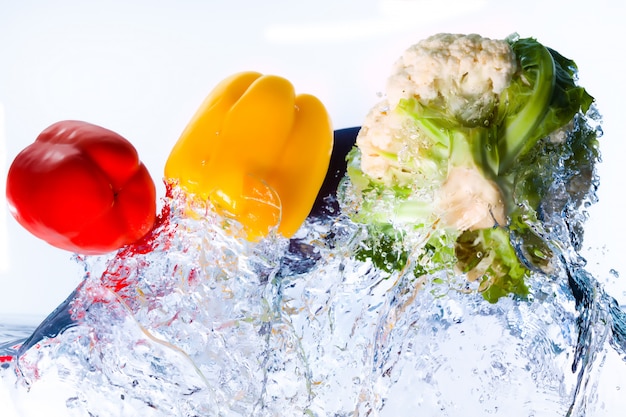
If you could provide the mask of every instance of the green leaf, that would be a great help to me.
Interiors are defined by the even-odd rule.
[[[510,86],[502,93],[498,113],[504,116],[498,143],[497,151],[499,155],[500,165],[498,174],[507,172],[516,161],[518,157],[533,146],[536,141],[546,134],[536,134],[549,108],[549,104],[552,98],[555,82],[555,66],[551,55],[545,47],[532,38],[512,40],[511,45],[520,66],[520,74],[513,79]]]
[[[471,279],[480,282],[479,290],[487,301],[495,303],[498,299],[512,294],[521,297],[526,297],[529,292],[524,279],[530,274],[530,270],[521,263],[514,248],[511,244],[508,231],[500,226],[495,228],[466,231],[459,236],[456,242],[455,253],[457,260],[457,267]]]
[[[397,230],[390,224],[371,224],[366,227],[367,237],[361,241],[355,252],[355,257],[357,260],[364,261],[370,260],[377,268],[388,273],[402,270],[407,264],[409,255],[403,246],[403,242],[404,232]]]

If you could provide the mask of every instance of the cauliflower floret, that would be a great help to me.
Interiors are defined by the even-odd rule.
[[[388,101],[384,100],[368,112],[357,137],[356,143],[361,153],[361,170],[372,178],[387,186],[394,185],[404,186],[413,183],[419,178],[437,169],[436,164],[426,158],[419,157],[420,150],[427,148],[426,142],[430,139],[425,139],[412,120],[397,112],[389,111]],[[437,180],[429,176],[429,182]]]
[[[517,69],[516,59],[511,47],[506,41],[488,39],[475,34],[468,35],[452,34],[436,34],[408,48],[393,67],[392,76],[388,79],[386,95],[392,109],[403,99],[414,98],[424,105],[431,106],[435,100],[438,106],[445,109],[461,121],[469,123],[483,121],[492,110],[498,95],[508,86],[513,75]]]
[[[384,157],[384,154],[398,154],[404,145],[403,140],[398,138],[397,132],[401,131],[401,122],[400,118],[397,114],[389,112],[387,102],[383,101],[376,106],[369,112],[364,121],[357,137],[357,144],[361,151],[361,169],[371,177],[379,180],[388,185],[392,183],[394,179],[389,173],[399,168],[397,159]]]
[[[497,185],[483,177],[481,173],[475,169],[463,167],[454,167],[449,171],[447,179],[437,196],[437,200],[435,206],[439,216],[447,227],[452,227],[458,230],[476,230],[506,224],[505,206]]]

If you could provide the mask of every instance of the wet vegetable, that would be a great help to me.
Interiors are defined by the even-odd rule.
[[[244,226],[248,238],[255,239],[266,235],[275,227],[280,234],[288,237],[295,233],[310,212],[328,168],[333,142],[333,133],[330,119],[324,106],[316,97],[306,94],[296,95],[292,84],[284,78],[252,72],[244,72],[230,76],[217,85],[197,111],[171,152],[165,167],[165,177],[195,197],[210,200],[219,210],[236,219]]]
[[[11,213],[21,225],[34,235],[59,248],[83,254],[100,254],[113,251],[140,239],[150,231],[155,221],[156,209],[155,185],[148,171],[138,157],[137,151],[130,142],[115,132],[86,122],[69,120],[57,122],[43,131],[34,142],[17,155],[8,171],[6,193]]]
[[[447,254],[445,263],[433,263],[425,252],[416,268],[420,273],[456,269],[477,282],[485,298],[492,301],[509,294],[525,297],[528,291],[524,280],[532,270],[550,271],[551,247],[542,237],[540,220],[557,178],[569,182],[578,176],[588,188],[592,186],[591,176],[597,155],[597,131],[592,128],[593,98],[577,82],[578,69],[575,63],[535,40],[514,35],[504,40],[493,40],[474,35],[437,34],[410,47],[397,62],[388,81],[385,99],[369,113],[357,138],[357,146],[348,155],[348,173],[358,206],[352,213],[353,220],[367,225],[370,237],[363,245],[372,261],[380,263],[383,254],[378,250],[381,232],[396,247],[407,236],[416,236],[436,253]],[[404,268],[406,262],[400,262],[394,269]],[[397,227],[407,232],[398,234]]]

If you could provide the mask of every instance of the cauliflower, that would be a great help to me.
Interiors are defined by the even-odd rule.
[[[474,121],[478,123],[488,117],[497,101],[498,97],[508,85],[517,68],[515,56],[509,43],[502,40],[493,40],[475,35],[438,34],[420,42],[406,50],[393,67],[392,74],[388,80],[386,94],[390,107],[395,108],[401,100],[414,98],[424,105],[445,108],[455,117],[466,122]]]
[[[388,80],[385,99],[368,114],[357,139],[357,144],[361,150],[361,168],[365,174],[388,185],[413,181],[415,174],[424,177],[442,191],[432,197],[437,218],[443,220],[445,225],[463,230],[488,227],[504,223],[504,202],[495,184],[484,176],[471,160],[464,160],[462,166],[456,166],[448,172],[431,163],[431,158],[422,158],[417,151],[416,158],[402,158],[402,154],[411,153],[410,149],[402,150],[407,146],[428,149],[431,145],[431,138],[427,136],[420,141],[422,134],[413,122],[405,123],[407,119],[404,113],[395,111],[403,102],[412,101],[424,108],[433,108],[446,113],[446,117],[462,125],[472,126],[489,122],[500,95],[509,84],[517,68],[517,62],[511,45],[506,41],[483,38],[478,35],[437,34],[410,47],[393,66],[392,73]]]
[[[402,228],[420,234],[425,242],[437,235],[440,243],[430,241],[429,246],[443,249],[442,242],[457,241],[454,257],[465,272],[476,265],[468,260],[479,253],[493,252],[486,269],[486,261],[481,262],[481,270],[490,282],[499,279],[496,293],[523,292],[522,277],[529,270],[522,265],[543,264],[548,250],[534,239],[536,247],[517,250],[505,236],[532,228],[518,219],[538,219],[539,205],[552,185],[551,174],[562,168],[557,161],[573,154],[573,141],[584,142],[589,150],[594,148],[596,136],[594,130],[581,128],[594,99],[578,84],[576,63],[534,40],[513,35],[504,40],[493,40],[476,35],[438,34],[409,47],[395,63],[387,83],[384,99],[368,113],[357,137],[356,146],[348,156],[349,200],[358,202],[350,214],[355,221],[386,231]],[[550,145],[556,150],[556,156],[538,173],[537,160]],[[519,251],[530,254],[530,259],[518,260]]]

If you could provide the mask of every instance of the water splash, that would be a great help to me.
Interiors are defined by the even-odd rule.
[[[608,345],[626,358],[626,315],[588,271],[578,252],[585,215],[577,211],[581,202],[555,190],[555,198],[544,207],[544,234],[558,260],[551,274],[533,273],[527,283],[531,293],[524,299],[504,298],[492,305],[464,277],[445,270],[415,278],[410,255],[406,269],[392,273],[379,270],[369,261],[353,257],[364,231],[340,213],[334,201],[327,201],[330,209],[312,217],[291,241],[275,236],[256,244],[238,238],[238,224],[218,216],[210,207],[190,202],[174,192],[169,196],[155,232],[142,242],[122,250],[114,256],[77,258],[84,266],[85,276],[80,286],[24,343],[10,369],[17,375],[15,401],[25,417],[39,414],[29,407],[43,390],[53,390],[55,398],[46,405],[69,416],[289,416],[500,415],[515,416],[589,416],[597,406],[597,382]]]

